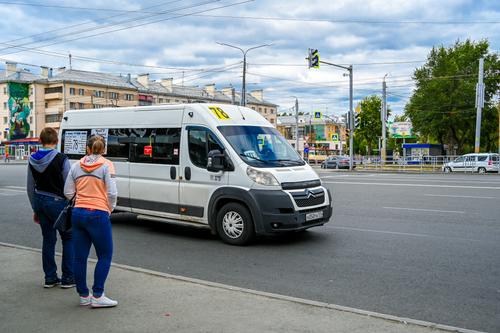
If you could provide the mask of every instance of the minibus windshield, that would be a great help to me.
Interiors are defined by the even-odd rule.
[[[268,127],[252,126],[219,126],[218,129],[227,140],[233,148],[242,158],[246,163],[252,166],[260,167],[300,166],[306,164],[297,153],[276,129]]]

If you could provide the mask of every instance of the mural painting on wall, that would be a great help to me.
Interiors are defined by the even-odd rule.
[[[22,139],[28,137],[30,130],[30,126],[28,120],[31,112],[29,98],[29,84],[17,83],[10,82],[9,85],[9,98],[8,102],[10,123],[9,121],[9,136],[10,140]]]

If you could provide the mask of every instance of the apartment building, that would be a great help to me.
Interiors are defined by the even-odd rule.
[[[26,69],[22,69],[15,63],[6,63],[6,70],[0,73],[0,122],[2,126],[0,133],[0,141],[12,140],[23,138],[36,137],[44,126],[58,128],[62,119],[63,113],[67,110],[112,107],[120,107],[165,104],[192,103],[196,102],[238,104],[241,96],[231,87],[217,90],[215,84],[210,84],[203,87],[187,86],[174,84],[172,78],[163,79],[158,81],[151,80],[148,74],[143,74],[133,77],[129,74],[125,75],[120,75],[71,69],[63,67],[54,70],[47,67],[40,67],[39,73],[35,74]],[[262,114],[271,124],[276,124],[277,105],[264,100],[263,90],[256,90],[247,94],[247,106]]]

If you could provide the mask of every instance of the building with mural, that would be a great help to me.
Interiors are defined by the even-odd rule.
[[[210,84],[203,87],[189,86],[174,84],[173,79],[151,80],[149,74],[142,74],[135,76],[86,71],[62,67],[54,70],[43,66],[33,72],[20,67],[15,63],[7,62],[5,71],[0,71],[0,122],[2,126],[0,133],[0,145],[9,145],[13,149],[18,146],[17,155],[28,154],[36,143],[36,138],[45,126],[59,128],[64,112],[68,110],[113,107],[117,107],[204,102],[208,103],[239,104],[240,96],[232,87],[217,90],[215,84]],[[247,106],[260,113],[272,124],[276,124],[278,106],[264,99],[263,90],[254,90],[247,94]],[[5,148],[0,148],[1,155]],[[14,156],[13,150],[10,156]]]

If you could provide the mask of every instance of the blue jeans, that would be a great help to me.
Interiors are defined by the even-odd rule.
[[[57,273],[57,266],[55,260],[55,248],[57,240],[57,231],[53,227],[54,223],[62,210],[68,202],[64,199],[35,193],[34,198],[34,211],[39,219],[43,237],[42,250],[42,261],[45,278],[46,283],[59,281]],[[62,279],[63,283],[73,283],[73,270],[74,252],[71,232],[59,232],[62,242]]]
[[[87,261],[92,243],[95,249],[98,260],[95,269],[94,273],[93,296],[100,297],[104,291],[104,285],[110,269],[113,251],[113,246],[111,224],[108,212],[99,210],[93,210],[82,208],[73,208],[72,219],[75,254],[75,260],[74,269],[77,292],[82,296],[89,296],[89,290],[86,282],[87,268]]]

